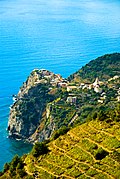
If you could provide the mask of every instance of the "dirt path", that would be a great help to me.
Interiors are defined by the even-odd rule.
[[[100,147],[101,147],[108,152],[111,153],[114,151],[110,150],[97,142],[92,139],[88,138],[89,137],[84,137],[84,139],[86,139],[95,144],[99,146]],[[82,127],[81,130],[85,133],[89,135],[90,138],[90,133],[84,129]],[[70,132],[70,134],[74,136],[80,140],[80,136],[79,138],[77,135]]]
[[[108,136],[110,137],[114,137],[115,138],[116,137],[118,141],[119,140],[120,142],[120,138],[119,138],[110,133],[103,130],[100,130],[94,127],[89,124],[87,125],[93,130],[103,133]]]
[[[24,166],[25,170],[29,175],[33,176],[34,173],[33,173],[29,171],[27,166]]]
[[[53,173],[54,172],[49,171],[45,168],[41,166],[39,166],[36,164],[34,164],[35,167],[40,169],[48,173],[49,174],[54,176],[55,177],[60,178],[60,176]]]
[[[92,169],[93,169],[99,172],[100,173],[101,173],[107,176],[108,178],[109,179],[116,179],[114,177],[106,172],[99,169],[95,168],[89,164],[85,162],[81,162],[75,159],[74,159],[67,154],[65,150],[55,145],[55,144],[54,142],[54,147],[59,149],[59,150],[63,151],[64,156],[65,155],[76,163],[80,163],[85,164]],[[93,179],[95,177],[92,177],[86,174],[85,171],[80,171],[83,172],[84,175]]]

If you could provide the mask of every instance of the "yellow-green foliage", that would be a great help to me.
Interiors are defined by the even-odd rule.
[[[96,121],[91,121],[78,126],[68,131],[67,134],[61,136],[55,140],[52,141],[48,144],[49,152],[36,158],[32,154],[28,154],[24,160],[25,164],[24,168],[28,176],[25,176],[26,179],[28,177],[35,178],[36,175],[40,179],[52,179],[59,178],[72,179],[76,178],[81,179],[87,179],[91,178],[96,179],[120,179],[120,128],[119,130],[120,122],[107,123],[104,121],[100,121],[94,120]],[[3,175],[1,178],[6,175]]]

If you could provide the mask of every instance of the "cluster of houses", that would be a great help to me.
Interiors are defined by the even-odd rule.
[[[105,93],[102,93],[103,90],[102,89],[100,86],[103,85],[103,82],[102,82],[98,80],[100,79],[96,78],[95,82],[91,84],[85,83],[81,83],[80,86],[67,86],[67,90],[68,92],[73,91],[77,89],[84,89],[82,90],[86,89],[90,89],[88,90],[94,89],[94,90],[96,93],[100,93],[101,95],[101,99],[98,100],[99,103],[103,103],[104,102],[103,98],[104,100],[106,98]],[[74,103],[76,103],[77,97],[76,96],[72,96],[67,98],[67,102]],[[90,95],[89,93],[88,96]]]
[[[61,75],[57,74],[54,74],[54,73],[44,69],[38,70],[39,69],[35,69],[34,71],[33,69],[34,74],[34,78],[36,81],[36,83],[39,83],[43,81],[44,83],[49,81],[49,83],[53,86],[57,86],[59,84],[61,87],[63,81],[63,86],[64,84],[63,79]]]
[[[105,84],[97,78],[96,79],[93,84],[85,83],[81,83],[79,86],[73,85],[70,84],[69,81],[63,78],[62,77],[60,74],[55,74],[47,70],[43,69],[39,70],[36,69],[32,72],[34,72],[34,77],[35,83],[41,83],[39,82],[47,83],[49,80],[49,84],[50,83],[52,87],[57,87],[66,88],[67,90],[67,92],[73,92],[78,89],[93,89],[96,93],[100,93],[101,95],[100,100],[99,98],[98,103],[103,103],[106,98],[106,94],[105,93],[101,87],[101,86]],[[71,103],[73,103],[71,104],[76,103],[77,97],[73,95],[69,95],[67,99],[67,102]],[[120,77],[118,76],[114,76],[114,77],[108,80],[109,81],[114,80]],[[118,93],[117,100],[120,101],[120,90],[119,88]]]

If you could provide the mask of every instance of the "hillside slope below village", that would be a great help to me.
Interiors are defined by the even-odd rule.
[[[4,169],[4,173],[2,173],[0,178],[3,179],[7,178],[8,179],[20,178],[31,179],[37,178],[40,179],[64,179],[72,179],[76,178],[81,179],[119,179],[120,175],[120,121],[113,121],[109,122],[103,121],[96,119],[78,126],[70,130],[64,135],[62,135],[55,140],[50,141],[46,144],[47,143],[36,143],[33,148],[30,154],[25,155],[21,158],[15,156],[10,164],[5,164]],[[120,110],[119,112],[119,118],[120,116]]]

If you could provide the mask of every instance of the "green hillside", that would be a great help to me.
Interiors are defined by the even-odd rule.
[[[35,155],[34,150],[29,154],[22,157],[22,166],[20,160],[14,158],[10,164],[8,164],[8,167],[4,167],[5,173],[0,177],[1,179],[22,178],[30,179],[34,178],[45,179],[66,178],[71,179],[77,178],[82,179],[87,179],[91,178],[96,179],[120,179],[120,127],[119,129],[120,124],[119,119],[117,123],[114,119],[112,122],[101,121],[96,119],[96,120],[85,123],[74,128],[70,130],[64,135],[62,135],[57,139],[52,141],[47,144],[44,144],[43,150],[38,150],[42,153],[35,153],[39,155]],[[34,147],[40,144],[36,144],[33,148],[37,151],[37,147]]]
[[[63,79],[60,75],[55,74],[46,70],[34,70],[23,85],[16,97],[16,101],[11,108],[8,129],[13,138],[19,137],[35,144],[31,152],[21,157],[15,156],[10,163],[5,163],[3,172],[0,172],[0,179],[61,179],[72,179],[76,178],[81,179],[120,179],[120,53],[113,53],[115,54],[105,55],[90,62],[77,72],[72,75],[67,79]]]
[[[32,143],[37,141],[40,142],[50,138],[55,130],[59,129],[63,126],[70,127],[75,125],[86,121],[86,119],[90,118],[93,112],[97,112],[101,110],[109,110],[109,108],[114,108],[115,104],[120,101],[120,53],[115,53],[113,54],[105,55],[94,60],[90,62],[84,67],[76,73],[72,75],[67,79],[62,78],[62,76],[49,71],[44,69],[41,70],[37,69],[33,70],[27,79],[23,84],[20,89],[16,96],[15,94],[16,100],[11,107],[10,112],[8,124],[9,137],[16,139],[21,139]]]
[[[120,75],[120,53],[114,53],[112,54],[107,54],[103,56],[99,57],[96,59],[91,61],[74,74],[70,75],[69,80],[72,81],[84,81],[93,82],[96,77],[100,77],[98,78],[103,81],[104,80],[106,80],[116,75]]]

